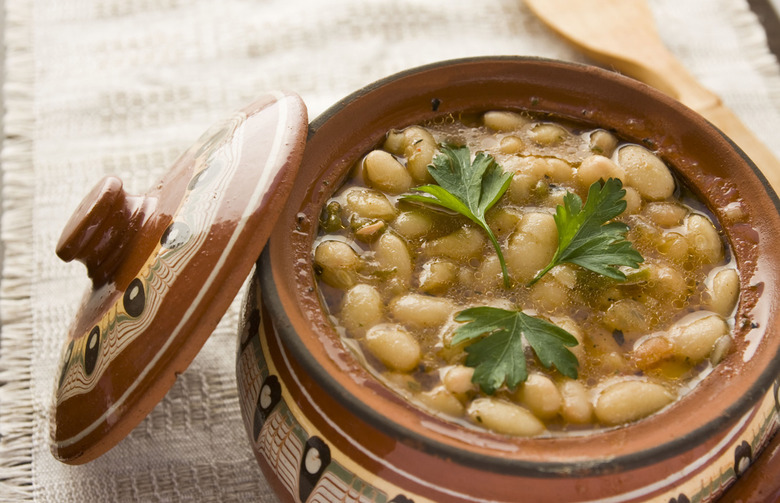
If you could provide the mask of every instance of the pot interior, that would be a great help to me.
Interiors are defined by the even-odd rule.
[[[481,463],[501,472],[527,468],[542,471],[565,469],[589,459],[589,466],[640,466],[693,450],[709,438],[726,430],[765,394],[777,376],[780,357],[774,308],[780,247],[778,204],[776,195],[749,159],[713,126],[684,106],[641,83],[597,68],[539,59],[499,57],[452,61],[411,70],[380,81],[342,100],[312,123],[301,169],[291,196],[270,239],[261,273],[265,276],[264,295],[287,349],[306,371],[353,414],[399,440],[416,443],[425,450],[468,463]],[[318,296],[312,265],[312,249],[321,208],[360,157],[383,141],[386,132],[457,112],[480,112],[495,109],[543,113],[612,131],[621,139],[646,146],[674,168],[676,175],[703,200],[718,220],[738,264],[742,292],[733,335],[735,348],[694,390],[663,411],[630,425],[587,435],[546,438],[512,438],[474,430],[433,417],[412,406],[376,381],[343,345]],[[745,218],[728,218],[726,209],[738,204]]]

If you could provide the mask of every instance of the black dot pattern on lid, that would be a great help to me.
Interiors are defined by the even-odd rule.
[[[192,232],[189,226],[183,222],[173,222],[165,231],[161,239],[161,245],[168,249],[175,249],[185,244],[190,239]]]
[[[58,387],[61,387],[64,381],[65,376],[70,365],[70,361],[72,356],[74,344],[74,340],[71,340],[67,347],[62,363],[61,373],[59,381]]]
[[[134,317],[140,316],[144,309],[145,305],[145,295],[144,284],[139,278],[135,278],[130,284],[124,294],[123,299],[123,303],[125,310],[129,316]]]
[[[98,359],[100,347],[100,329],[96,325],[88,335],[86,345],[84,357],[84,369],[87,376],[91,375],[95,368]]]
[[[194,177],[193,177],[188,185],[188,190],[194,190],[198,185],[203,183],[209,179],[209,175],[212,170],[207,168],[197,173]]]

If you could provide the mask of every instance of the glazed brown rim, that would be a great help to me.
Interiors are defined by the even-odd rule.
[[[631,453],[581,462],[528,460],[504,457],[501,453],[490,455],[434,440],[390,419],[359,399],[345,385],[332,377],[323,365],[334,365],[315,356],[297,332],[304,319],[321,338],[328,328],[323,326],[323,318],[312,317],[312,282],[296,277],[294,286],[287,285],[280,289],[277,282],[285,279],[286,272],[281,262],[272,264],[272,256],[292,262],[290,256],[281,252],[282,247],[288,252],[296,247],[288,243],[291,230],[298,229],[309,236],[306,240],[310,249],[315,223],[307,222],[303,215],[318,215],[318,208],[312,211],[310,196],[315,199],[333,191],[336,179],[325,177],[320,169],[315,178],[305,178],[296,189],[308,189],[307,195],[293,198],[297,203],[306,198],[304,205],[288,204],[261,258],[259,270],[264,302],[273,316],[275,325],[290,352],[318,383],[344,406],[358,417],[401,442],[412,442],[425,452],[471,466],[479,466],[492,471],[541,477],[553,477],[594,474],[645,467],[689,451],[715,435],[722,434],[763,397],[776,379],[780,365],[780,352],[776,351],[771,358],[760,358],[764,368],[740,397],[721,411],[718,416],[686,430],[683,435]],[[725,153],[732,151],[725,164],[736,156],[753,176],[753,180],[739,180],[740,195],[761,201],[755,190],[767,197],[759,204],[774,210],[765,220],[774,222],[775,228],[780,228],[778,199],[763,176],[742,151],[712,125],[677,102],[642,84],[617,74],[589,66],[537,58],[519,57],[480,57],[440,62],[405,71],[383,79],[346,97],[315,119],[310,126],[309,139],[341,113],[348,113],[350,105],[384,88],[420,75],[428,77],[440,71],[449,75],[456,69],[466,75],[475,65],[508,66],[518,70],[542,65],[545,70],[599,81],[612,89],[620,88],[649,99],[662,110],[694,127],[691,131],[692,141],[700,141],[703,136]],[[713,381],[713,375],[733,378],[741,369],[731,367],[731,359],[721,363],[710,376],[686,397],[664,412],[634,424],[619,429],[624,440],[631,440],[631,433],[647,431],[660,423],[682,404],[701,396],[706,383]],[[680,153],[664,149],[665,143],[654,145],[654,135],[642,136],[642,132],[654,128],[653,124],[635,124],[619,131],[620,136],[660,148],[663,157],[678,158],[675,164],[689,183],[697,166],[693,165],[681,166],[687,159]],[[765,312],[760,327],[744,331],[763,337],[774,332],[778,324],[775,316]],[[572,110],[567,113],[557,113],[582,122],[606,123],[598,110],[582,111],[582,116]],[[437,110],[441,102],[432,101],[441,89],[425,88],[418,97],[424,105]],[[378,392],[391,407],[407,407],[394,394]],[[284,307],[285,301],[298,301],[295,315],[291,318]],[[513,101],[513,107],[534,109],[533,97],[528,97],[525,107],[520,99]],[[397,117],[397,127],[419,122],[415,117]],[[741,305],[740,310],[744,319],[752,318],[754,312]],[[338,147],[349,152],[368,149],[364,146]],[[763,271],[764,275],[775,282],[776,271]],[[542,438],[526,441],[543,443],[558,440]],[[499,106],[503,103],[483,103],[482,109]],[[735,235],[727,230],[727,235],[735,248]],[[323,180],[331,187],[312,187]],[[359,380],[372,380],[364,370]],[[607,437],[614,436],[611,431],[593,435]],[[760,306],[770,302],[765,297],[757,300]],[[710,187],[708,197],[713,198],[717,188]],[[311,174],[304,165],[300,173],[305,176]],[[573,85],[565,84],[560,88],[571,91]],[[431,115],[430,110],[411,115]],[[762,229],[768,227],[767,221],[758,224]],[[728,171],[728,167],[718,166],[716,170]],[[331,326],[329,335],[337,337]],[[765,351],[767,343],[765,339],[761,344]],[[350,367],[348,372],[361,372]],[[488,435],[495,440],[503,437]],[[756,264],[762,257],[752,259]]]

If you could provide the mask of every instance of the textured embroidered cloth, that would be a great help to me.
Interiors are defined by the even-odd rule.
[[[65,334],[88,282],[82,265],[61,263],[53,253],[65,221],[89,188],[107,173],[121,177],[129,193],[143,193],[209,125],[266,91],[281,88],[297,91],[306,101],[312,118],[342,97],[377,79],[407,68],[444,59],[483,55],[530,55],[588,62],[535,19],[520,0],[395,0],[338,0],[323,2],[296,0],[82,0],[6,0],[5,135],[2,153],[2,243],[5,251],[0,288],[0,500],[69,501],[276,501],[253,457],[240,416],[234,370],[238,299],[193,363],[153,412],[120,444],[98,460],[83,466],[66,466],[53,459],[48,448],[49,409]],[[780,156],[780,76],[776,59],[769,53],[762,28],[744,0],[652,0],[652,9],[665,43],[702,82],[718,95]]]

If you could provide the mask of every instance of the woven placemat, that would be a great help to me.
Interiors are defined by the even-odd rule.
[[[482,55],[530,55],[588,62],[535,20],[520,0],[423,0],[369,1],[121,0],[6,0],[5,136],[2,152],[2,204],[1,239],[5,251],[0,292],[0,500],[75,501],[275,501],[253,457],[240,416],[234,372],[237,300],[195,361],[153,412],[119,445],[104,456],[84,466],[65,466],[52,458],[48,445],[49,409],[61,347],[87,281],[83,266],[59,262],[53,251],[64,223],[88,189],[107,173],[119,176],[130,193],[143,193],[210,124],[270,89],[293,89],[305,99],[312,118],[340,98],[377,79],[407,68],[445,59]],[[780,156],[780,78],[777,61],[768,51],[763,30],[744,0],[657,0],[651,3],[663,39],[697,77],[715,92]]]

